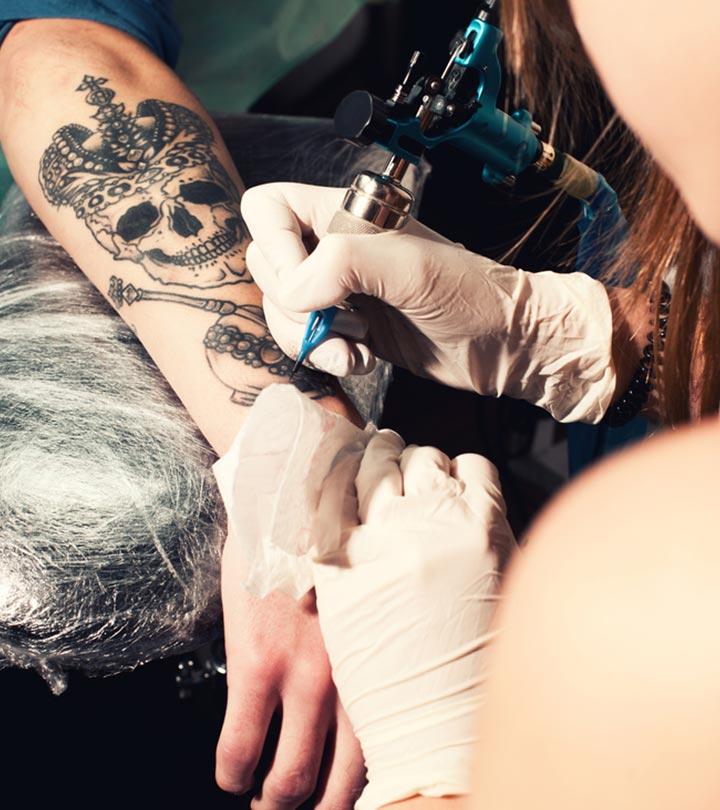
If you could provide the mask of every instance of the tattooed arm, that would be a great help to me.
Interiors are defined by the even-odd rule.
[[[262,314],[261,296],[245,268],[244,252],[248,239],[238,211],[242,184],[210,118],[174,73],[129,35],[97,23],[72,20],[35,20],[15,25],[0,49],[0,138],[15,178],[44,224],[135,331],[214,448],[221,454],[229,446],[257,392],[268,384],[288,379],[290,365],[270,336]],[[258,808],[295,807],[322,784],[318,808],[351,806],[363,773],[362,756],[345,715],[338,706],[312,603],[301,606],[281,593],[258,601],[242,590],[242,554],[228,542],[223,555],[223,597],[228,673],[228,708],[217,751],[217,779],[221,787],[238,793],[250,789],[272,714],[281,709],[282,726],[271,768],[264,781]],[[330,378],[304,370],[292,382],[336,412],[351,414]]]
[[[0,136],[15,178],[47,227],[132,327],[212,445],[222,454],[234,437],[257,393],[269,383],[287,381],[291,365],[270,336],[262,315],[261,296],[245,267],[244,252],[249,239],[238,210],[243,186],[209,116],[174,73],[141,44],[120,31],[87,21],[35,20],[15,25],[0,51]],[[350,415],[349,406],[330,377],[303,369],[292,382],[331,409]]]

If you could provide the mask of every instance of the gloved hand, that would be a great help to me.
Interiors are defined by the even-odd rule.
[[[309,311],[339,304],[352,294],[361,314],[342,312],[337,316],[332,337],[310,354],[308,364],[340,376],[363,373],[372,369],[377,356],[442,383],[488,395],[509,395],[542,406],[560,421],[600,421],[612,399],[616,380],[611,356],[612,320],[608,298],[602,284],[581,273],[527,273],[474,254],[411,219],[402,230],[374,235],[325,235],[332,216],[339,207],[345,191],[279,182],[249,189],[242,198],[242,213],[254,240],[247,252],[248,269],[263,291],[265,312],[272,334],[286,353],[297,356]]]
[[[434,447],[404,447],[402,439],[391,431],[381,431],[372,438],[364,455],[356,479],[358,525],[347,527],[340,547],[312,563],[320,625],[339,695],[362,747],[368,771],[368,784],[356,808],[374,808],[414,795],[438,796],[468,794],[477,726],[477,711],[481,703],[486,650],[493,635],[490,625],[497,599],[499,572],[514,544],[494,466],[478,455],[462,455],[452,461]],[[338,501],[330,473],[321,497]]]

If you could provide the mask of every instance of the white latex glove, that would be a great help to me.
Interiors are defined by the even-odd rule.
[[[339,695],[362,747],[368,771],[368,784],[356,808],[374,808],[415,795],[436,796],[468,794],[476,736],[477,712],[482,700],[486,649],[493,635],[490,625],[497,598],[499,572],[514,543],[494,466],[478,455],[462,455],[452,461],[435,448],[405,447],[400,436],[383,430],[371,439],[356,477],[358,526],[347,526],[340,549],[312,563],[320,625]],[[332,471],[322,493],[337,501]]]
[[[345,190],[281,183],[251,188],[242,197],[242,213],[254,240],[247,252],[248,269],[264,293],[264,307],[270,330],[286,354],[297,356],[309,311],[339,304],[353,293],[361,314],[339,313],[334,335],[309,355],[308,364],[340,376],[365,373],[373,367],[377,356],[442,383],[488,395],[509,395],[542,406],[560,421],[599,421],[610,404],[616,385],[611,355],[612,319],[607,295],[602,284],[581,273],[530,273],[500,265],[449,241],[412,219],[399,231],[373,235],[325,235],[332,216],[339,207]]]

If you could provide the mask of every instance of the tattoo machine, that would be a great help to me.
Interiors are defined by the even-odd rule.
[[[420,50],[413,52],[406,75],[386,102],[366,91],[354,91],[343,100],[336,111],[335,126],[339,134],[360,145],[377,144],[392,153],[382,173],[362,172],[355,177],[329,227],[328,233],[374,234],[403,227],[414,203],[413,194],[401,183],[410,166],[418,163],[426,151],[448,142],[483,164],[482,180],[491,185],[513,187],[521,173],[530,172],[542,177],[543,182],[580,199],[590,198],[598,187],[599,174],[540,139],[541,129],[527,109],[518,109],[510,115],[497,107],[502,76],[498,51],[503,32],[489,21],[497,0],[485,0],[464,32],[459,32],[450,43],[450,58],[441,75],[428,74],[416,76],[422,57]],[[326,339],[331,330],[337,309],[332,307],[310,314],[293,373],[313,349]]]

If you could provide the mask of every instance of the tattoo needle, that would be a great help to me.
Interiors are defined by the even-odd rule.
[[[302,362],[302,358],[299,354],[293,366],[288,379],[291,381]]]
[[[292,380],[293,376],[312,350],[326,339],[331,329],[337,312],[337,308],[332,307],[313,312],[308,322],[298,354],[297,358],[288,379]]]

